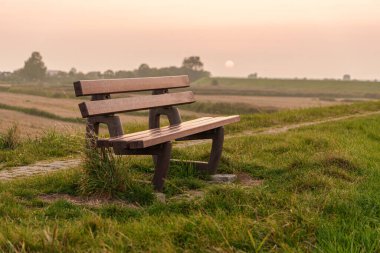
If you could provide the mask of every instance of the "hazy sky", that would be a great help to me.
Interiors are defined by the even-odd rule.
[[[184,57],[192,55],[199,55],[205,64],[205,68],[217,76],[244,76],[256,71],[260,76],[281,77],[340,77],[347,72],[355,78],[369,79],[380,78],[380,0],[171,0],[111,0],[103,1],[97,0],[87,1],[81,0],[0,0],[0,71],[19,69],[34,50],[41,52],[48,69],[59,69],[68,71],[72,66],[82,71],[111,69],[116,70],[137,68],[142,62],[157,67],[173,65],[180,65]],[[232,60],[236,65],[232,68],[225,68],[226,60]]]

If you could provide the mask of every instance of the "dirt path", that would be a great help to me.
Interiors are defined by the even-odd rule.
[[[10,180],[12,179],[40,174],[48,172],[61,170],[75,167],[80,165],[81,159],[72,159],[70,160],[62,160],[50,162],[40,162],[32,165],[10,168],[12,169],[0,171],[0,181]],[[226,139],[248,136],[275,134],[283,133],[293,129],[296,129],[309,126],[322,124],[332,122],[340,121],[354,118],[358,118],[375,115],[380,115],[380,111],[375,112],[371,112],[351,115],[310,122],[307,122],[266,129],[257,131],[247,131],[238,134],[227,136],[226,135]],[[182,148],[200,144],[209,142],[209,140],[202,140],[198,141],[193,141],[185,143],[179,143],[174,146],[178,148]]]
[[[323,120],[308,122],[299,123],[280,127],[276,128],[271,128],[258,132],[244,132],[237,135],[232,135],[227,137],[227,138],[231,138],[243,136],[248,135],[269,134],[276,134],[286,132],[290,130],[309,126],[322,124],[332,122],[340,121],[349,119],[358,118],[376,115],[380,115],[380,111],[375,111],[377,112],[371,112],[356,114],[339,117],[334,118],[330,118]]]

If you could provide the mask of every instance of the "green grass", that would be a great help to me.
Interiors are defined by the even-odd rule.
[[[83,149],[82,148],[84,141],[81,135],[75,134],[71,135],[55,132],[57,131],[47,131],[43,136],[36,138],[30,138],[22,140],[17,140],[17,145],[0,145],[0,169],[4,167],[8,167],[31,164],[37,161],[70,156],[78,156]],[[14,140],[9,141],[13,144]],[[0,134],[0,140],[2,138]],[[18,137],[10,137],[14,138]]]
[[[376,101],[372,101],[370,102],[358,102],[347,105],[339,105],[319,108],[310,108],[294,110],[285,110],[276,112],[256,113],[258,109],[243,106],[243,105],[235,107],[236,104],[220,103],[213,104],[205,103],[196,104],[185,106],[181,106],[180,109],[199,111],[207,113],[212,113],[225,115],[238,114],[242,114],[241,117],[241,122],[228,126],[226,130],[230,133],[246,130],[253,130],[273,126],[279,126],[287,124],[304,122],[325,119],[329,117],[333,117],[349,115],[355,113],[371,112],[380,110],[380,102]],[[0,109],[3,109],[16,111],[39,117],[73,123],[84,123],[84,119],[78,118],[64,117],[48,112],[34,108],[30,108],[0,104]],[[134,132],[147,129],[147,123],[124,123],[124,129],[125,133]],[[147,117],[147,112],[139,112],[133,113],[130,115],[145,116]],[[182,117],[184,121],[194,119],[193,116]],[[168,122],[164,116],[162,122],[164,124],[168,124]]]
[[[325,107],[308,108],[288,110],[273,112],[246,114],[241,115],[241,122],[226,126],[226,133],[236,133],[244,131],[253,131],[271,127],[277,127],[292,124],[322,120],[336,117],[340,117],[355,114],[380,111],[380,101],[372,101],[368,102],[356,102],[352,104],[331,106]],[[124,125],[124,133],[130,133],[147,129],[148,127],[146,123],[128,123]],[[162,125],[168,124],[168,121],[163,116]],[[224,115],[233,114],[237,114],[233,110]],[[194,117],[184,118],[183,120],[190,120]]]
[[[195,112],[221,115],[242,114],[254,114],[266,112],[273,112],[277,110],[271,109],[262,109],[258,107],[252,106],[250,104],[242,103],[232,103],[218,102],[214,103],[210,102],[198,102],[190,104],[180,106],[181,109]]]
[[[273,127],[299,123],[316,121],[325,119],[344,116],[361,113],[380,111],[380,101],[375,101],[373,102],[358,102],[347,105],[340,105],[318,108],[310,108],[280,111],[273,113],[266,113],[246,115],[241,115],[241,121],[235,124],[229,125],[226,128],[228,133],[234,133],[249,130],[247,131],[257,130],[262,128]]]
[[[253,187],[243,187],[238,184],[224,185],[209,185],[191,169],[171,168],[165,191],[170,198],[188,189],[204,190],[205,196],[200,199],[178,201],[169,199],[167,205],[156,201],[139,204],[143,195],[135,192],[146,186],[141,181],[135,191],[134,198],[124,198],[137,205],[133,207],[114,204],[106,204],[95,207],[77,205],[61,199],[48,204],[37,197],[42,194],[63,193],[73,195],[80,194],[81,171],[74,170],[0,184],[0,251],[7,252],[182,252],[271,252],[376,252],[380,250],[379,238],[380,234],[380,187],[378,183],[380,179],[380,133],[379,129],[380,115],[365,118],[349,120],[304,128],[273,136],[255,136],[226,139],[220,171],[230,173],[244,172],[262,181],[261,185]],[[152,175],[152,164],[149,157],[128,159],[127,171],[135,179],[149,179]],[[206,159],[210,144],[206,144],[182,149],[174,149],[173,157],[183,159]]]
[[[311,97],[323,97],[328,98],[335,97],[358,98],[356,97],[375,98],[380,98],[380,82],[364,81],[352,81],[330,80],[315,80],[293,79],[269,79],[260,78],[256,79],[240,78],[232,78],[216,77],[214,78],[202,78],[193,83],[191,89],[200,94],[247,95],[266,96],[288,96]],[[217,80],[218,85],[212,85],[213,80]]]
[[[326,118],[343,116],[358,113],[362,113],[376,111],[380,111],[380,102],[366,102],[362,103],[357,103],[349,105],[343,105],[328,107],[293,110],[282,111],[273,113],[267,113],[248,115],[241,115],[241,122],[227,126],[226,133],[238,133],[242,131],[254,131],[269,127],[274,127],[311,121],[321,120]],[[77,154],[81,148],[81,144],[83,140],[83,133],[79,133],[69,136],[55,132],[48,132],[40,138],[23,140],[21,145],[14,149],[8,149],[1,146],[6,135],[0,135],[0,166],[9,166],[29,164],[46,158],[61,157],[73,154]],[[146,123],[126,123],[124,126],[125,133],[130,133],[147,129],[148,127]],[[167,120],[163,120],[162,123],[167,124]]]

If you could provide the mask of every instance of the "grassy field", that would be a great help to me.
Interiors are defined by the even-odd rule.
[[[26,125],[20,124],[22,123],[10,125],[0,133],[0,141],[2,136],[8,136],[7,129],[12,129],[13,125],[18,127],[17,134],[20,144],[16,148],[11,150],[5,149],[0,152],[0,168],[9,166],[29,164],[44,159],[43,152],[50,153],[51,150],[61,155],[51,157],[62,157],[74,154],[79,152],[70,153],[70,144],[77,149],[81,146],[78,142],[84,143],[83,137],[85,126],[81,124],[68,125],[69,123],[65,122],[54,121],[48,113],[46,118],[25,115],[20,113],[19,117],[25,119],[26,122],[40,126],[46,120],[45,129],[38,135],[32,135],[32,128],[26,130],[21,127]],[[250,132],[255,132],[273,127],[278,127],[306,122],[310,122],[351,115],[361,114],[380,111],[380,101],[374,102],[365,102],[352,104],[318,108],[309,108],[294,110],[288,110],[271,113],[265,113],[241,115],[241,121],[232,125],[227,126],[225,132],[228,134],[236,134]],[[146,122],[128,122],[123,125],[125,133],[129,133],[148,129]],[[57,146],[48,144],[40,149],[36,149],[34,145],[29,145],[32,143],[39,143],[41,138],[47,138],[42,142],[47,144],[52,137],[52,142],[61,143]],[[167,120],[163,120],[162,124],[168,124]],[[18,112],[11,111],[13,116]],[[58,152],[59,148],[64,151]],[[104,134],[106,129],[102,129]],[[66,148],[62,149],[62,145]],[[57,125],[52,124],[56,122]]]
[[[4,91],[0,93],[0,117],[4,120],[0,122],[0,132],[3,132],[13,124],[18,124],[22,130],[22,134],[27,135],[36,136],[53,127],[60,131],[83,129],[83,120],[78,109],[78,103],[83,100],[71,98],[56,98],[48,96],[23,94]],[[183,120],[187,120],[205,116],[220,115],[243,114],[260,114],[264,112],[273,112],[282,111],[295,108],[318,108],[327,106],[344,104],[348,105],[353,103],[335,99],[332,101],[322,101],[317,98],[269,97],[200,95],[197,103],[179,106]],[[121,121],[126,124],[143,124],[147,125],[147,111],[120,114]]]
[[[360,118],[306,127],[275,135],[242,136],[226,139],[220,172],[239,174],[240,182],[224,185],[208,184],[207,178],[188,167],[177,165],[171,167],[165,190],[167,200],[165,204],[155,200],[150,184],[145,182],[152,177],[152,160],[148,157],[117,158],[102,162],[91,156],[95,162],[90,164],[86,159],[83,167],[42,176],[0,183],[0,251],[7,252],[243,252],[380,252],[380,199],[379,195],[380,165],[380,115]],[[50,151],[47,157],[90,156],[83,149],[82,137],[50,133],[34,140],[21,140],[10,150],[6,140],[13,138],[3,134],[0,139],[0,163],[9,165],[25,164],[46,158],[45,152]],[[364,112],[379,111],[380,102],[367,102],[359,104],[295,110],[266,114],[242,116],[242,122],[228,128],[228,133],[237,133]],[[194,146],[174,149],[173,158],[204,160],[211,145],[202,144]],[[92,174],[94,167],[103,172],[97,175]]]
[[[225,95],[221,94],[217,95],[210,95],[212,94],[205,95],[197,94],[196,97],[197,101],[203,102],[216,103],[239,103],[244,105],[249,108],[249,107],[253,107],[258,109],[262,111],[266,111],[270,110],[274,111],[284,109],[306,108],[328,106],[351,103],[355,100],[351,100],[342,98],[329,98],[307,97],[271,96],[260,96],[250,95],[248,96],[243,94],[241,95]],[[369,99],[357,98],[356,97],[355,102],[368,100]]]
[[[380,83],[364,82],[212,78],[197,81],[192,88],[199,96],[199,103],[182,106],[183,120],[204,116],[226,114],[242,114],[240,122],[226,127],[227,136],[219,171],[223,173],[235,173],[239,180],[232,184],[211,184],[208,177],[181,163],[172,163],[165,187],[166,203],[159,201],[153,191],[150,183],[153,173],[151,157],[115,157],[111,155],[102,157],[84,148],[84,125],[76,105],[82,100],[73,97],[72,86],[2,85],[0,92],[0,171],[45,160],[82,158],[82,165],[69,170],[9,181],[0,181],[0,252],[248,252],[380,252],[380,199],[378,195],[380,175],[380,116],[372,114],[380,111],[380,102],[367,99],[380,97]],[[210,143],[174,146],[173,157],[181,160],[207,160]],[[126,133],[147,129],[147,111],[120,115]],[[284,133],[276,132],[278,128],[319,121],[326,123],[291,130]],[[346,116],[354,116],[335,122],[326,121]],[[214,79],[219,83],[212,85]]]
[[[380,82],[366,81],[352,81],[330,80],[315,80],[293,79],[266,79],[228,78],[217,77],[213,78],[205,78],[198,80],[192,85],[192,89],[201,94],[239,95],[260,96],[280,96],[303,97],[316,97],[329,99],[334,98],[380,98]],[[213,85],[213,80],[216,80],[217,85]]]
[[[330,101],[333,98],[376,98],[380,98],[380,82],[370,81],[362,81],[354,80],[350,81],[334,80],[281,79],[260,78],[256,79],[240,78],[214,77],[209,78],[203,78],[198,80],[191,84],[191,89],[196,91],[197,94],[218,95],[268,96],[287,97],[315,97]],[[62,85],[34,84],[5,84],[0,86],[0,91],[4,92],[35,95],[48,97],[61,98],[74,98],[72,84]]]
[[[31,95],[48,97],[57,98],[75,98],[75,95],[73,91],[73,87],[72,84],[63,85],[59,85],[35,84],[8,84],[0,86],[0,91],[3,92],[18,94],[26,94]]]

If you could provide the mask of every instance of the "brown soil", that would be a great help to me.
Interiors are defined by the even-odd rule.
[[[56,114],[65,117],[73,117],[71,118],[81,117],[78,107],[80,100],[74,99],[68,99],[52,98],[37,96],[20,94],[16,94],[4,92],[0,92],[0,99],[1,103],[9,105],[22,107],[29,108],[34,108]]]
[[[262,184],[263,182],[263,180],[256,179],[252,178],[248,173],[241,172],[243,173],[240,173],[236,174],[237,178],[237,182],[241,185],[246,186],[258,186]]]
[[[65,200],[73,204],[77,205],[81,205],[93,207],[99,207],[106,204],[115,204],[131,208],[139,208],[139,206],[119,200],[102,198],[94,197],[88,197],[74,196],[66,194],[50,194],[48,195],[43,195],[39,196],[39,199],[46,202],[50,203],[54,202],[58,200]]]
[[[78,104],[83,101],[79,99],[57,98],[53,98],[37,96],[21,94],[16,94],[4,92],[0,92],[0,100],[2,104],[4,104],[28,108],[34,108],[55,114],[63,117],[82,118],[79,109]],[[131,115],[120,115],[122,122],[133,122],[137,121],[139,122],[144,121],[146,117],[137,116]]]
[[[16,124],[19,128],[21,137],[34,137],[44,133],[45,132],[50,129],[53,129],[60,132],[67,132],[71,133],[82,129],[84,125],[74,123],[70,123],[49,119],[29,115],[24,113],[13,111],[0,109],[0,119],[1,117],[0,126],[0,132],[4,132],[12,126]]]

